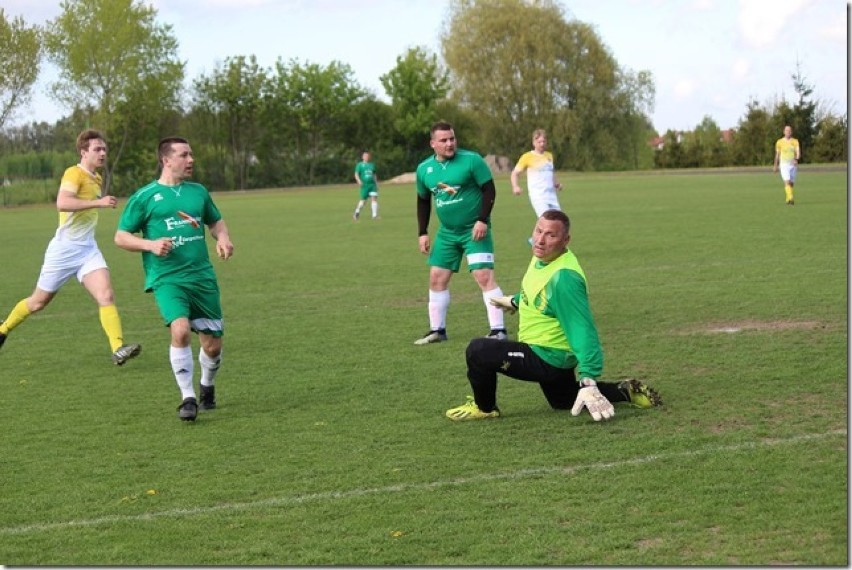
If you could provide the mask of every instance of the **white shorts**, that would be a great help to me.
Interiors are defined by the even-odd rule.
[[[50,242],[45,253],[44,262],[36,285],[41,290],[53,293],[59,290],[74,274],[81,283],[84,277],[89,273],[98,269],[107,268],[107,264],[96,242],[75,242],[60,240],[54,237]]]
[[[542,213],[550,209],[561,210],[558,198],[555,191],[551,191],[547,192],[544,192],[538,195],[530,195],[530,200],[538,218],[543,214]]]
[[[786,182],[795,182],[795,179],[797,171],[797,166],[792,163],[781,163],[779,166],[779,171],[783,181]]]

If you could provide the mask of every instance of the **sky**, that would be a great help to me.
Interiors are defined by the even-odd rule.
[[[694,129],[708,115],[723,129],[735,127],[744,116],[749,100],[770,106],[782,98],[794,104],[797,98],[791,77],[799,69],[825,110],[842,116],[848,106],[848,3],[844,0],[560,0],[566,17],[592,25],[621,68],[652,72],[656,87],[656,100],[651,119],[657,131]],[[396,66],[396,58],[412,47],[422,46],[440,56],[440,38],[447,14],[448,0],[142,0],[157,9],[157,22],[170,25],[179,43],[179,57],[186,62],[186,85],[201,75],[210,75],[227,57],[256,55],[259,65],[270,68],[278,59],[325,65],[335,60],[349,65],[358,83],[384,100],[388,100],[378,78]],[[54,122],[70,112],[50,99],[47,86],[57,80],[56,68],[46,63],[35,86],[31,103],[17,112],[11,125],[40,121]],[[43,24],[60,15],[60,0],[0,0],[7,19],[20,16],[29,24]]]

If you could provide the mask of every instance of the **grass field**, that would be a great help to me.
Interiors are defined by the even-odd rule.
[[[463,358],[466,343],[488,331],[481,294],[465,270],[452,280],[447,343],[416,348],[411,342],[427,331],[427,266],[417,247],[413,186],[382,186],[380,220],[351,221],[356,186],[216,195],[237,247],[233,260],[215,263],[223,293],[227,332],[217,391],[219,407],[189,425],[176,419],[179,396],[167,359],[168,337],[150,295],[143,294],[140,258],[111,245],[119,211],[102,211],[98,240],[110,265],[127,340],[144,344],[142,355],[122,368],[113,367],[94,304],[77,284],[69,283],[51,306],[16,329],[0,352],[0,564],[17,565],[787,565],[848,565],[847,375],[847,173],[801,169],[794,207],[785,206],[778,175],[728,172],[697,175],[565,175],[562,204],[573,220],[572,247],[588,275],[592,305],[605,350],[605,378],[639,377],[661,391],[666,406],[650,410],[622,409],[606,424],[549,409],[537,386],[501,378],[498,395],[502,419],[454,424],[442,416],[469,393]],[[50,206],[0,210],[1,318],[31,290],[57,216]],[[494,216],[498,280],[505,292],[515,292],[531,255],[525,241],[535,219],[526,196],[513,198],[506,179],[500,179]],[[518,330],[516,317],[508,317],[510,335]]]

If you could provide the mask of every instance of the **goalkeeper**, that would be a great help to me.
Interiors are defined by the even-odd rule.
[[[519,380],[537,382],[550,406],[555,409],[571,409],[572,415],[577,416],[586,408],[595,421],[612,418],[615,414],[613,403],[624,402],[640,408],[649,408],[663,404],[659,393],[636,379],[613,382],[598,381],[603,367],[603,354],[595,324],[589,305],[585,275],[575,256],[567,247],[570,240],[570,221],[566,214],[558,210],[546,210],[538,219],[533,232],[533,258],[523,278],[521,292],[511,297],[494,297],[489,302],[511,314],[519,311],[519,341],[477,338],[470,342],[466,350],[467,374],[473,393],[467,403],[446,412],[448,418],[458,421],[499,417],[500,413],[496,402],[497,372]]]

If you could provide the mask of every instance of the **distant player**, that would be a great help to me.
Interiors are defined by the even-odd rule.
[[[362,161],[356,165],[354,173],[355,180],[360,187],[360,199],[356,206],[353,216],[353,220],[358,220],[362,209],[367,199],[371,199],[372,220],[378,219],[378,179],[376,173],[375,165],[371,161],[371,153],[365,150],[362,155]]]
[[[547,210],[561,210],[556,192],[562,189],[562,185],[555,178],[554,161],[552,153],[546,150],[547,142],[546,132],[542,129],[536,129],[532,136],[533,150],[527,152],[521,156],[511,174],[511,182],[514,195],[520,195],[522,191],[517,178],[522,171],[527,170],[527,189],[529,197],[537,217]]]
[[[107,146],[103,136],[99,131],[88,129],[78,135],[76,145],[80,158],[80,163],[65,170],[56,199],[56,206],[59,212],[59,226],[47,247],[38,280],[32,295],[18,302],[4,321],[0,321],[0,347],[6,341],[7,335],[31,315],[45,308],[71,277],[76,277],[98,304],[101,325],[109,341],[113,363],[120,366],[141,352],[140,344],[124,344],[121,320],[114,302],[114,294],[106,262],[95,240],[95,232],[99,208],[115,208],[117,201],[114,196],[102,196],[102,177],[96,170],[103,167],[107,156]]]
[[[787,205],[794,205],[793,189],[796,177],[798,161],[800,160],[801,152],[799,141],[792,137],[792,127],[788,125],[783,130],[784,136],[776,141],[775,148],[775,152],[773,172],[780,172],[784,185]]]

